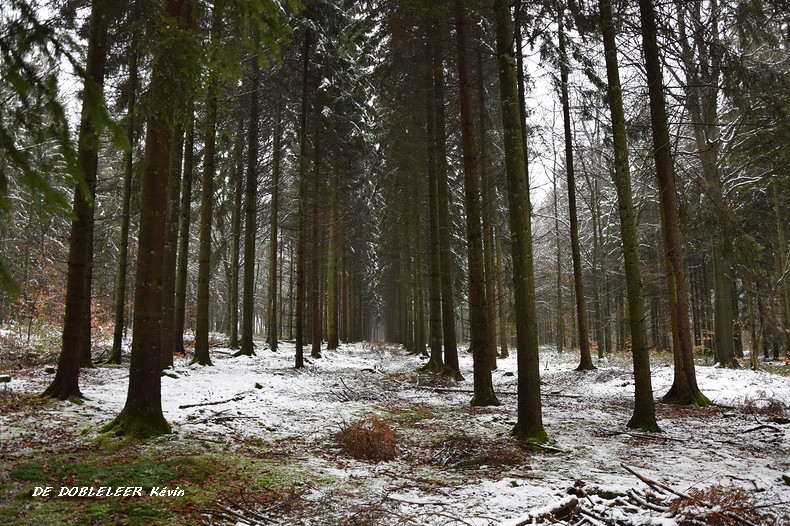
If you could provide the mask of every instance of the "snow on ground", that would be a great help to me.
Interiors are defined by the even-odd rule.
[[[519,454],[508,434],[515,422],[516,358],[501,359],[493,377],[502,405],[494,408],[470,408],[471,388],[471,357],[464,351],[460,359],[466,380],[456,383],[415,371],[422,361],[392,346],[367,343],[341,346],[297,371],[293,367],[294,346],[286,342],[274,354],[261,343],[255,357],[234,357],[228,348],[212,349],[213,368],[193,365],[181,358],[162,380],[163,411],[178,436],[230,443],[255,438],[293,451],[317,481],[309,497],[320,501],[333,494],[333,484],[343,485],[348,499],[371,502],[381,498],[396,504],[401,517],[418,524],[478,524],[517,523],[529,520],[529,511],[561,501],[576,482],[592,494],[604,491],[621,493],[646,486],[621,467],[621,463],[683,492],[716,484],[730,484],[747,489],[780,518],[790,516],[790,488],[781,478],[790,471],[790,424],[769,424],[756,409],[774,402],[790,403],[790,379],[766,372],[698,366],[697,375],[702,391],[719,406],[705,409],[658,405],[660,434],[633,432],[624,427],[632,411],[633,379],[624,357],[601,362],[597,371],[574,372],[578,355],[543,349],[541,355],[544,423],[556,450]],[[65,403],[46,411],[51,425],[90,437],[124,407],[129,372],[125,366],[105,366],[81,372],[80,386],[87,400],[83,406]],[[399,458],[376,464],[349,459],[336,447],[332,436],[346,424],[375,414],[392,422],[398,437]],[[33,370],[16,373],[5,389],[29,392],[42,392],[52,377]],[[30,433],[22,421],[0,414],[0,450],[13,453],[15,440]],[[658,398],[672,385],[672,366],[654,364],[653,389]],[[639,524],[674,524],[658,513],[641,516]],[[334,511],[344,513],[342,501]]]

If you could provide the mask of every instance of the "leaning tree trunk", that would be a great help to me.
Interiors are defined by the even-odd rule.
[[[649,360],[649,347],[645,317],[638,247],[639,243],[636,220],[633,204],[627,145],[627,139],[614,29],[611,0],[599,0],[607,72],[608,86],[607,91],[611,114],[614,149],[614,169],[613,178],[617,193],[627,290],[635,391],[635,403],[633,415],[628,423],[628,427],[652,431],[660,431],[656,419]]]
[[[669,402],[706,406],[711,403],[699,390],[696,379],[689,322],[688,296],[683,265],[674,171],[663,89],[664,87],[657,38],[657,32],[654,9],[652,0],[639,0],[642,35],[650,103],[652,132],[661,211],[665,251],[668,264],[668,274],[674,288],[674,301],[676,320],[676,341],[680,346],[680,352],[683,368],[683,374],[675,375],[673,386],[663,399]]]
[[[61,352],[55,377],[44,392],[45,396],[64,400],[73,396],[82,397],[78,383],[80,366],[84,359],[84,348],[86,344],[90,350],[91,268],[94,221],[94,203],[98,162],[99,140],[102,130],[96,121],[104,103],[103,96],[104,78],[107,52],[106,45],[107,28],[110,21],[110,5],[103,0],[95,0],[92,4],[83,103],[78,142],[78,160],[83,179],[77,186],[74,195],[74,218],[72,222],[69,247],[65,310]],[[85,337],[85,317],[88,318],[87,342],[82,341]]]
[[[590,370],[595,368],[592,362],[589,340],[589,330],[586,306],[586,300],[583,283],[576,200],[575,180],[568,86],[569,69],[565,47],[565,34],[563,24],[564,12],[561,12],[558,17],[559,29],[559,41],[561,84],[561,95],[563,111],[565,151],[571,243],[578,332],[578,338],[580,350],[580,363],[576,370]]]
[[[465,10],[460,0],[456,0],[454,5],[457,46],[461,124],[461,136],[464,177],[464,203],[466,215],[468,250],[469,313],[470,323],[470,343],[473,359],[474,396],[471,401],[472,406],[499,405],[499,401],[494,393],[491,372],[491,361],[488,352],[488,321],[486,317],[486,305],[481,224],[480,191],[475,159],[477,152],[473,133],[474,129],[470,80],[470,70],[467,46],[467,20]]]

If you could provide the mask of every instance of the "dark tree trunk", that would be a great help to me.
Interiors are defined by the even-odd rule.
[[[429,270],[429,320],[430,342],[430,358],[424,367],[425,371],[444,372],[444,363],[442,355],[442,324],[441,301],[441,268],[438,211],[436,155],[436,126],[435,115],[436,97],[434,91],[433,67],[432,63],[435,52],[435,31],[433,25],[429,25],[426,43],[426,115],[426,170],[428,186],[429,238],[430,249]]]
[[[237,122],[234,153],[235,161],[233,180],[233,205],[231,221],[231,254],[230,258],[231,270],[229,289],[230,317],[230,331],[229,348],[234,349],[240,348],[239,329],[239,281],[241,253],[240,248],[244,183],[244,144],[246,137],[244,133],[244,110],[240,108]]]
[[[512,433],[517,439],[542,443],[548,440],[542,421],[536,305],[530,210],[529,186],[526,171],[524,136],[522,132],[522,106],[519,101],[513,42],[513,25],[508,1],[504,0],[494,0],[494,10],[501,107],[511,235],[515,300],[514,310],[516,327],[518,382],[517,421]]]
[[[138,69],[139,49],[137,45],[139,39],[136,31],[132,37],[132,41],[129,48],[129,90],[127,103],[126,132],[130,147],[128,151],[124,152],[124,167],[118,263],[116,271],[115,287],[113,347],[107,363],[114,364],[120,364],[122,359],[122,347],[125,319],[125,306],[126,300],[128,253],[132,183],[134,171],[134,153],[137,138],[135,131],[136,122],[135,113],[139,79]],[[135,1],[131,18],[136,21],[140,15]]]
[[[670,307],[676,317],[676,341],[680,346],[680,364],[676,363],[674,382],[672,387],[664,398],[664,401],[703,406],[709,405],[710,401],[700,391],[697,384],[693,359],[689,321],[688,297],[683,265],[674,172],[663,90],[664,86],[657,40],[657,32],[654,9],[652,0],[639,0],[642,27],[643,47],[649,93],[654,150],[654,156],[658,183],[664,240],[671,294]]]
[[[184,90],[181,70],[170,61],[180,53],[179,42],[165,38],[162,34],[153,33],[152,38],[161,42],[162,46],[155,46],[150,91],[161,95],[157,100],[157,111],[151,112],[148,120],[141,194],[139,250],[135,277],[134,320],[128,394],[125,405],[121,412],[103,431],[143,438],[169,433],[170,427],[162,414],[160,373],[163,261],[165,237],[167,175],[169,166],[172,125],[170,118]],[[186,17],[186,3],[182,0],[167,0],[164,16],[175,25],[183,27]]]
[[[211,365],[209,346],[210,316],[209,308],[210,296],[210,290],[209,283],[211,275],[211,237],[213,218],[216,137],[218,105],[217,94],[217,81],[212,72],[208,80],[207,105],[204,141],[204,169],[202,181],[200,232],[199,239],[198,270],[195,339],[195,353],[192,363],[197,363],[201,365]],[[221,19],[221,11],[220,7],[215,7],[212,19],[212,39],[218,38]]]
[[[321,243],[319,229],[319,198],[321,178],[321,153],[320,144],[322,123],[320,106],[315,115],[314,163],[311,184],[311,232],[310,237],[313,250],[310,259],[310,293],[311,315],[311,358],[321,358],[322,336],[320,281],[320,267],[319,262],[321,254]]]
[[[460,0],[455,0],[455,24],[456,30],[461,126],[461,136],[464,176],[464,201],[466,216],[468,251],[467,264],[468,268],[470,334],[470,344],[473,357],[474,396],[471,401],[473,406],[499,405],[499,401],[494,393],[491,372],[490,357],[488,353],[488,335],[483,260],[483,250],[481,224],[480,193],[476,159],[477,152],[475,143],[470,80],[470,70],[467,45],[467,22],[465,10]]]
[[[184,145],[184,132],[182,123],[183,115],[181,109],[176,109],[174,116],[175,124],[171,146],[171,162],[168,180],[167,211],[163,276],[162,352],[161,361],[162,370],[173,366],[174,342],[175,298],[177,252],[181,177]]]
[[[302,94],[300,120],[299,141],[300,145],[299,154],[298,203],[298,224],[296,266],[295,345],[295,368],[304,368],[303,348],[304,344],[304,313],[305,291],[306,200],[307,156],[307,123],[309,74],[309,57],[311,33],[308,29],[305,34],[302,55],[303,66],[302,75]]]
[[[621,228],[628,299],[629,321],[631,333],[635,388],[635,404],[633,416],[628,423],[629,427],[652,431],[659,431],[656,419],[649,360],[649,346],[645,318],[641,274],[639,265],[638,238],[636,220],[633,204],[628,156],[626,130],[614,29],[611,0],[599,0],[601,16],[608,84],[608,97],[611,113],[614,148],[614,172],[613,177],[618,197],[618,207]]]
[[[563,111],[565,151],[571,243],[571,248],[573,264],[574,284],[580,353],[580,363],[576,370],[590,370],[595,368],[592,362],[589,340],[589,332],[581,263],[581,255],[578,230],[574,165],[568,89],[568,82],[569,70],[565,48],[565,34],[563,25],[564,11],[558,16],[561,83],[561,95]]]
[[[434,80],[436,155],[438,215],[440,249],[441,279],[442,322],[445,365],[453,371],[456,380],[462,380],[458,358],[456,328],[456,321],[453,281],[453,259],[450,240],[451,236],[449,212],[449,196],[446,137],[445,110],[444,62],[441,39],[437,39],[434,49],[432,67]]]
[[[180,192],[181,197],[179,222],[177,268],[176,272],[173,347],[175,353],[185,354],[184,337],[186,318],[186,292],[188,277],[188,257],[190,234],[190,225],[192,194],[192,185],[194,174],[194,101],[191,97],[188,102],[186,115],[187,125],[184,156],[184,166]]]
[[[107,51],[106,46],[107,27],[110,21],[110,5],[103,0],[93,0],[91,11],[87,62],[85,71],[86,77],[83,94],[83,103],[78,142],[78,160],[83,179],[76,187],[74,195],[74,219],[71,226],[62,346],[55,377],[43,394],[49,397],[65,400],[73,396],[82,397],[78,384],[80,364],[90,363],[91,268],[94,221],[94,203],[101,129],[97,124],[97,118],[104,103],[103,91]],[[88,350],[86,360],[85,351],[86,345]]]
[[[278,348],[278,338],[279,334],[278,315],[277,275],[278,261],[278,234],[279,195],[281,152],[282,118],[282,101],[279,101],[277,108],[273,133],[273,151],[271,191],[270,245],[269,292],[268,334],[270,349],[275,353]]]
[[[242,303],[241,348],[235,355],[255,356],[253,337],[254,327],[255,248],[257,225],[257,206],[259,130],[259,111],[260,69],[256,61],[251,65],[249,124],[248,133],[247,168],[244,197],[245,224],[244,233],[244,261]]]

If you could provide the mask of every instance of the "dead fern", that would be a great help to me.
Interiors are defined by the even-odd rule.
[[[387,422],[375,417],[369,417],[347,426],[334,436],[345,453],[356,459],[367,460],[375,462],[393,460],[397,455],[396,440],[396,435],[391,425]]]
[[[703,489],[693,489],[688,492],[688,498],[680,497],[670,502],[669,511],[677,518],[679,526],[688,526],[702,523],[713,526],[741,526],[745,524],[762,524],[762,519],[752,494],[741,488],[730,485],[715,484]]]

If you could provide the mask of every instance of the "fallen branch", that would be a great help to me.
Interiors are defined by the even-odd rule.
[[[193,404],[188,404],[180,405],[178,409],[184,409],[188,408],[206,406],[217,405],[225,403],[239,401],[243,399],[246,395],[242,394],[232,398],[225,400],[210,402],[199,403]]]
[[[775,432],[781,433],[782,431],[781,429],[775,426],[770,425],[766,424],[762,424],[755,427],[742,431],[742,433],[748,433],[762,429],[769,429]]]
[[[419,387],[421,389],[442,393],[454,393],[475,394],[473,389],[441,388]],[[550,396],[570,398],[576,399],[581,398],[581,395],[575,395],[555,393],[545,393],[544,391],[543,396]],[[517,396],[519,394],[514,391],[493,391],[497,395]]]

